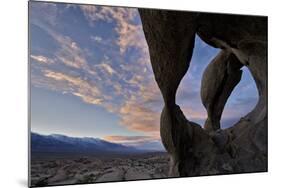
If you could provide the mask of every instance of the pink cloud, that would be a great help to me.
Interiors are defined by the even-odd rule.
[[[156,138],[152,136],[126,136],[114,135],[111,135],[104,137],[104,139],[111,142],[120,143],[125,143],[146,142],[152,141],[159,140],[159,138]]]
[[[39,63],[46,64],[51,65],[49,64],[53,64],[56,62],[52,59],[41,55],[30,55],[30,58],[38,62]]]

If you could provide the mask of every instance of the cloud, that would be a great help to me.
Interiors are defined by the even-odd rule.
[[[55,58],[55,59],[52,60],[57,62],[55,63],[61,63],[69,67],[79,69],[83,69],[87,71],[89,73],[95,74],[91,68],[88,64],[86,58],[86,54],[87,54],[86,50],[81,49],[77,43],[73,39],[68,36],[63,35],[58,32],[55,31],[54,27],[44,20],[46,19],[39,19],[33,18],[32,20],[31,18],[31,23],[39,27],[47,33],[56,41],[59,48],[54,54]]]
[[[96,42],[101,43],[103,40],[103,38],[99,36],[93,36],[89,37],[92,38],[90,39]]]
[[[127,20],[117,20],[119,21],[118,26],[116,29],[119,34],[119,38],[117,42],[120,47],[120,52],[123,53],[130,47],[138,48],[144,51],[145,50],[147,49],[146,43],[144,41],[144,36],[142,30],[142,26],[140,25],[134,25],[127,22],[125,21]]]
[[[101,6],[101,7],[89,5],[81,5],[80,7],[84,15],[89,22],[94,28],[95,22],[100,21],[104,21],[110,23],[116,23],[115,30],[119,36],[116,42],[119,45],[121,54],[123,54],[130,47],[138,48],[144,51],[147,50],[147,45],[144,39],[144,35],[142,30],[142,26],[139,22],[138,24],[134,22],[138,17],[137,9],[132,8],[110,7]]]
[[[30,10],[31,16],[30,14],[31,23],[34,19],[38,19],[37,16],[38,15],[39,15],[44,18],[45,25],[46,24],[50,24],[48,25],[54,26],[57,24],[58,10],[57,4],[55,3],[51,3],[35,2],[31,2],[30,5]]]
[[[139,149],[155,151],[165,151],[165,149],[163,145],[159,136],[158,134],[158,137],[148,136],[123,136],[115,135],[112,135],[102,138],[108,141],[117,143],[122,144],[127,146],[131,146]]]
[[[39,63],[46,64],[50,64],[48,65],[53,64],[56,62],[52,59],[41,55],[39,55],[35,56],[37,55],[30,55],[30,58],[38,62]]]
[[[82,69],[89,69],[86,58],[85,57],[85,52],[79,47],[77,43],[70,38],[71,37],[61,35],[53,31],[49,31],[53,37],[58,43],[60,47],[60,48],[55,54],[56,58],[65,65],[73,68]]]
[[[132,85],[139,85],[142,80],[144,79],[143,76],[139,75],[133,75],[133,77],[129,80],[127,81],[126,79],[126,82]]]
[[[88,5],[80,5],[80,9],[82,10],[84,15],[89,21],[92,26],[94,26],[95,22],[96,21],[101,20],[109,22],[113,21],[112,20],[112,19],[109,13],[108,13],[110,9],[107,9],[110,7],[103,7]]]
[[[101,69],[103,70],[101,71],[104,71],[108,74],[112,76],[112,75],[118,73],[109,65],[111,64],[105,63],[103,61],[103,63],[95,65],[95,67],[97,67]]]
[[[105,137],[104,138],[104,139],[111,142],[120,143],[132,143],[139,142],[137,143],[146,142],[159,140],[159,137],[158,139],[154,137],[150,136],[124,136],[114,135],[110,135]]]
[[[47,58],[49,57],[31,55],[31,58],[35,60],[40,63],[51,64],[47,69],[44,67],[33,66],[32,69],[33,70],[37,69],[39,73],[34,73],[34,71],[31,71],[31,80],[32,84],[38,87],[42,87],[57,91],[64,93],[69,93],[80,98],[80,99],[86,103],[98,105],[102,104],[104,100],[108,100],[110,97],[102,92],[103,88],[99,88],[98,84],[93,84],[92,81],[100,78],[96,70],[89,66],[86,57],[87,52],[79,46],[79,44],[71,38],[60,33],[56,31],[55,27],[45,20],[45,17],[41,18],[37,18],[36,16],[32,16],[31,23],[39,27],[51,36],[57,44],[59,48],[54,53],[53,51],[54,58]],[[112,73],[114,71],[106,67],[106,70]],[[68,74],[61,71],[68,71]],[[44,7],[44,3],[42,6]]]
[[[95,22],[98,21],[112,22],[116,19],[120,20],[123,19],[129,20],[132,21],[138,13],[137,14],[137,9],[131,8],[114,7],[104,6],[85,5],[81,5],[79,6],[82,11],[84,15],[92,25],[95,25]]]
[[[45,70],[44,73],[45,77],[56,81],[57,82],[54,86],[53,84],[53,89],[56,90],[66,93],[71,93],[71,94],[81,98],[83,101],[90,104],[101,105],[105,97],[99,89],[94,84],[90,84],[89,82],[78,77],[71,76],[60,72],[56,72],[48,70]],[[65,86],[63,88],[57,87],[55,86],[60,86],[63,85]]]
[[[122,95],[123,88],[121,84],[119,83],[115,83],[113,86],[113,87],[115,90],[116,94],[121,95]]]
[[[152,78],[151,77],[150,81],[146,81],[145,84],[141,85],[140,86],[140,94],[139,94],[142,98],[144,103],[149,105],[151,106],[158,107],[158,111],[163,110],[161,109],[160,109],[163,105],[164,104],[160,90],[157,85],[156,81]]]
[[[39,84],[45,83],[44,87],[65,93],[68,93],[78,97],[86,103],[91,104],[102,106],[110,112],[117,114],[120,118],[120,125],[125,126],[127,129],[135,131],[144,133],[148,135],[156,135],[159,139],[159,125],[160,111],[154,109],[149,106],[152,101],[156,101],[152,98],[157,97],[157,98],[162,96],[158,95],[143,95],[144,97],[141,96],[143,91],[134,92],[131,94],[131,98],[123,98],[124,103],[118,104],[112,97],[114,96],[106,96],[105,93],[94,84],[87,80],[85,80],[80,77],[74,76],[59,72],[55,72],[50,70],[44,70],[43,72],[45,77],[44,82],[39,82]],[[119,90],[124,90],[121,85],[112,85]],[[122,96],[123,92],[118,91]]]
[[[149,133],[152,132],[159,132],[159,123],[160,113],[151,109],[151,108],[147,107],[141,103],[139,103],[135,100],[129,100],[131,101],[126,101],[124,105],[121,108],[119,112],[121,119],[121,124],[125,126],[130,130],[134,130],[136,131]]]
[[[142,29],[142,24],[136,22],[139,17],[137,10],[138,9],[113,7],[103,7],[83,5],[80,7],[85,17],[89,22],[92,27],[95,27],[96,22],[101,21],[108,23],[115,24],[115,28],[114,29],[118,36],[116,43],[119,47],[121,55],[125,53],[130,47],[137,49],[139,54],[136,58],[130,60],[125,65],[121,64],[120,67],[123,72],[118,72],[119,77],[128,85],[114,83],[112,80],[105,81],[114,88],[117,94],[121,95],[123,103],[119,104],[119,110],[114,112],[120,116],[120,124],[126,127],[127,129],[145,133],[146,134],[154,134],[159,136],[159,121],[161,109],[157,106],[162,106],[162,98],[159,90],[150,72],[147,71],[150,60],[149,61],[148,49]],[[108,62],[97,65],[97,67],[101,68],[110,75],[117,73],[117,71],[112,68]],[[99,37],[92,37],[92,40],[99,42],[101,41]],[[128,74],[132,76],[128,78]],[[157,108],[154,107],[156,104]]]

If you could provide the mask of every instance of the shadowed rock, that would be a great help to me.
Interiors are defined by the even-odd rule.
[[[170,171],[170,176],[190,176],[216,174],[267,171],[267,17],[261,17],[183,12],[160,10],[149,10],[139,9],[145,35],[149,49],[151,62],[155,78],[163,97],[165,105],[161,113],[160,130],[162,141],[171,158]],[[222,49],[220,53],[210,64],[205,71],[202,81],[201,99],[208,113],[204,129],[198,125],[186,119],[175,99],[177,89],[181,80],[188,70],[193,51],[195,34],[199,35],[201,39],[210,45]],[[227,100],[235,86],[240,82],[242,72],[240,69],[243,65],[248,67],[256,83],[259,94],[259,102],[253,110],[232,127],[224,130],[220,130],[220,118]]]
[[[207,111],[208,117],[205,123],[204,128],[207,130],[216,130],[220,129],[220,121],[223,110],[228,98],[235,87],[239,82],[241,80],[242,72],[243,71],[239,69],[243,66],[238,60],[230,51],[222,50],[206,68],[202,78],[201,89],[201,96],[202,102]]]
[[[187,71],[188,70],[193,51],[195,36],[195,24],[196,14],[187,14],[175,11],[168,11],[141,9],[140,14],[142,20],[152,20],[150,21],[143,21],[143,28],[148,44],[153,71],[158,85],[160,89],[166,105],[171,105],[172,107],[175,103],[175,94],[181,80]]]

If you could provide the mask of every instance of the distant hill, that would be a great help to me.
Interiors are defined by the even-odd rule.
[[[151,152],[158,151],[154,148],[157,143],[148,143],[139,145],[131,146],[114,143],[109,142],[101,139],[85,137],[86,138],[78,138],[55,134],[49,135],[42,135],[35,133],[31,133],[31,150],[32,154],[41,153],[68,154],[66,153],[73,154],[94,154],[98,155],[123,154],[135,154]]]

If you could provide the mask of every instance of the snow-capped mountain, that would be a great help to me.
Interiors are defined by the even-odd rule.
[[[101,154],[105,153],[106,154],[112,153],[125,154],[123,153],[129,154],[149,152],[158,150],[155,150],[157,143],[143,143],[140,145],[128,145],[113,143],[100,139],[87,137],[81,138],[71,137],[63,135],[56,134],[48,135],[42,135],[35,133],[31,133],[31,152],[36,153],[46,153],[44,152],[53,153],[80,153]]]

